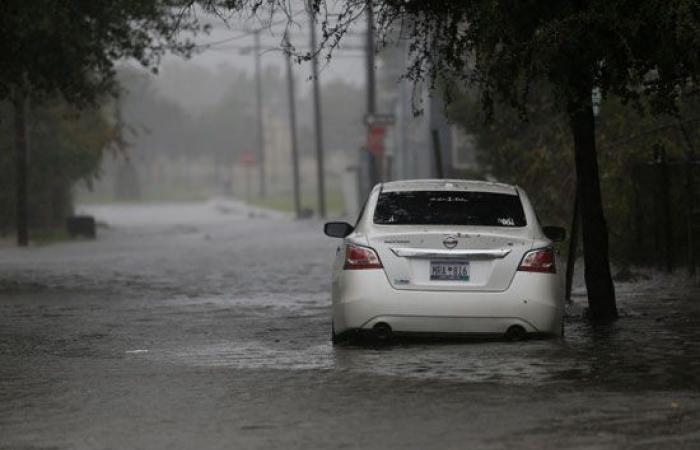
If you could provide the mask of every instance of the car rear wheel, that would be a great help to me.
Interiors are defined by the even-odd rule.
[[[511,341],[522,341],[527,339],[527,332],[523,326],[519,325],[512,325],[506,330],[505,336],[506,340]]]

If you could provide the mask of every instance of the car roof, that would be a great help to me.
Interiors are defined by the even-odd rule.
[[[514,195],[518,194],[517,187],[502,183],[475,180],[453,179],[417,179],[413,180],[402,180],[383,183],[381,188],[381,192],[417,191],[471,191],[508,194]]]

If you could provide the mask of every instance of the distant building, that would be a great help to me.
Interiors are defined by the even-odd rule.
[[[434,129],[438,133],[444,177],[457,177],[472,176],[476,170],[476,150],[474,137],[465,133],[461,127],[449,123],[445,115],[445,102],[436,90],[430,91],[427,81],[417,84],[402,77],[408,62],[408,49],[406,41],[399,41],[397,44],[383,49],[378,58],[381,63],[377,75],[380,112],[392,112],[395,117],[395,124],[390,127],[385,144],[387,159],[389,166],[387,172],[389,179],[431,178],[438,175],[432,134]]]

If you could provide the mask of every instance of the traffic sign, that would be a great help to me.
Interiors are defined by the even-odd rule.
[[[254,153],[250,151],[245,151],[240,155],[239,162],[241,165],[248,166],[252,166],[256,164],[256,158]]]
[[[384,139],[386,132],[386,127],[382,126],[373,125],[368,127],[367,147],[370,152],[376,154],[380,154],[384,152]]]
[[[379,113],[374,113],[372,114],[367,114],[364,119],[365,125],[370,126],[377,125],[388,126],[394,124],[396,120],[394,114],[387,113],[383,114]]]

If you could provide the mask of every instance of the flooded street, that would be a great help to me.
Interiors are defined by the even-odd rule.
[[[564,339],[517,342],[404,342],[384,347],[330,346],[330,269],[337,242],[322,235],[320,221],[294,221],[276,212],[252,210],[229,200],[197,204],[149,206],[106,206],[82,208],[109,226],[98,230],[97,241],[70,241],[26,249],[0,248],[0,449],[239,448],[251,449],[288,448],[454,448],[507,449],[700,448],[700,291],[686,287],[683,276],[617,285],[622,319],[606,328],[593,328],[581,319],[585,299],[579,295],[570,309]]]

